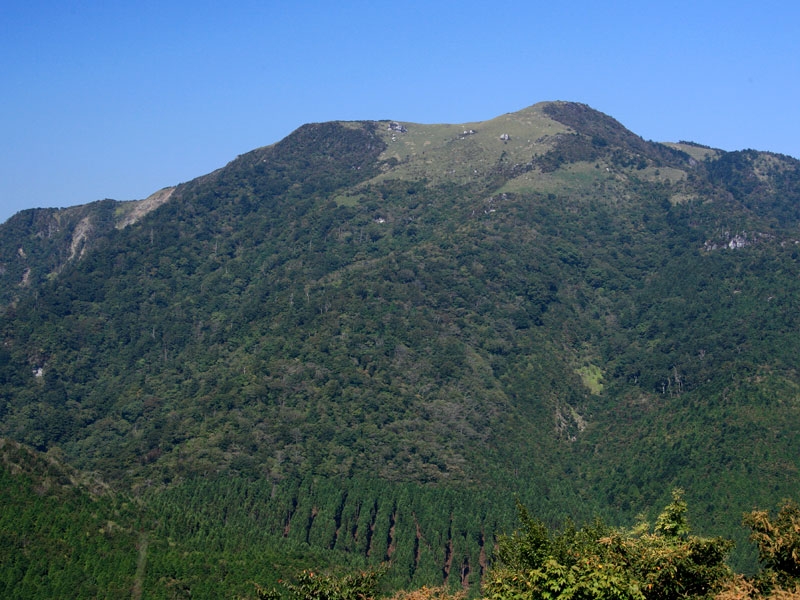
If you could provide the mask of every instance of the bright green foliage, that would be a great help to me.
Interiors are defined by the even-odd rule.
[[[664,600],[705,597],[731,577],[731,572],[724,561],[733,544],[729,541],[719,538],[710,539],[689,535],[685,517],[686,506],[677,490],[673,501],[658,518],[657,525],[652,533],[644,526],[633,532],[608,527],[598,520],[579,529],[569,524],[561,531],[552,533],[541,523],[530,517],[524,508],[520,508],[521,531],[501,539],[497,554],[498,565],[491,572],[485,586],[486,597],[497,600],[553,598],[574,599],[610,599]]]
[[[683,490],[679,489],[673,490],[673,502],[667,506],[657,519],[655,527],[655,532],[666,537],[674,537],[685,538],[689,532],[689,525],[686,517],[687,505],[683,498]]]
[[[289,597],[295,600],[366,600],[374,597],[378,594],[380,581],[388,568],[384,566],[375,569],[343,574],[321,573],[309,570],[304,570],[297,576],[295,581],[283,583],[284,588],[288,591]],[[275,590],[263,590],[257,586],[259,600],[271,600],[281,595]]]
[[[757,510],[745,515],[743,523],[751,529],[751,539],[758,545],[759,559],[765,569],[760,578],[763,587],[770,587],[775,584],[786,586],[800,584],[800,507],[795,501],[786,501],[774,518],[767,511]]]

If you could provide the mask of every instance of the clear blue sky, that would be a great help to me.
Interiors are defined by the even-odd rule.
[[[581,101],[610,115],[644,138],[660,141],[691,140],[728,150],[753,148],[800,156],[800,6],[795,0],[658,2],[546,1],[330,1],[137,1],[7,0],[0,4],[0,222],[24,208],[74,205],[108,197],[122,200],[143,198],[158,189],[207,173],[248,150],[277,141],[305,122],[341,119],[392,119],[425,123],[483,121],[546,99]]]

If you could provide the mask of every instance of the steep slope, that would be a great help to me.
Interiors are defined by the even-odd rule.
[[[102,242],[115,230],[132,224],[168,200],[175,188],[165,188],[143,200],[123,202],[104,200],[84,205],[62,209],[31,209],[16,214],[0,227],[0,305],[6,305],[40,286],[49,278],[56,277],[67,265],[85,256],[89,251]]]
[[[55,440],[71,448],[73,434],[87,438],[96,427],[108,436],[107,418],[119,411],[135,410],[121,421],[146,423],[175,409],[201,411],[190,428],[165,443],[157,425],[147,426],[152,436],[122,433],[113,445],[92,439],[93,452],[128,450],[127,460],[149,463],[156,456],[168,472],[175,468],[166,452],[181,441],[213,451],[213,470],[246,453],[223,434],[238,407],[251,427],[244,440],[278,476],[297,469],[316,471],[327,456],[341,452],[350,459],[322,467],[322,473],[348,473],[352,468],[374,470],[393,479],[475,479],[487,452],[497,452],[489,437],[513,435],[496,415],[518,411],[503,393],[493,400],[462,401],[475,379],[492,367],[453,332],[451,254],[427,241],[439,235],[437,222],[464,201],[464,194],[482,194],[487,184],[481,179],[458,186],[419,186],[419,192],[398,181],[383,181],[377,156],[385,149],[375,125],[327,124],[304,127],[282,143],[243,156],[221,171],[180,187],[152,221],[120,234],[118,243],[85,259],[73,273],[53,284],[52,303],[42,312],[60,317],[43,325],[40,350],[25,359],[46,391],[30,389],[43,400],[38,432],[24,438],[40,448]],[[158,395],[170,388],[175,399],[150,398],[141,381],[156,374]],[[355,185],[361,197],[358,208],[330,199]],[[398,261],[416,270],[420,253],[427,253],[428,273],[404,272]],[[91,360],[79,360],[66,348],[95,348]],[[309,441],[328,441],[316,458],[307,457]],[[190,357],[196,352],[221,354],[202,366]],[[84,389],[72,392],[81,409],[69,410],[68,382]],[[382,399],[402,403],[388,421]],[[102,375],[113,362],[122,368],[119,380]],[[206,471],[209,463],[190,461],[192,469]],[[194,393],[177,392],[185,383],[196,388]],[[110,297],[117,306],[114,311],[102,308]],[[378,454],[369,438],[375,438],[382,453]],[[37,405],[19,397],[25,406]]]
[[[392,122],[323,123],[304,126],[279,143],[244,154],[220,170],[177,187],[162,205],[122,229],[111,228],[82,257],[43,269],[34,290],[6,308],[2,318],[0,433],[42,449],[58,446],[75,464],[140,489],[159,482],[179,486],[197,476],[233,473],[282,485],[293,478],[378,476],[385,482],[518,492],[545,514],[610,512],[627,517],[663,503],[671,486],[682,485],[704,528],[737,521],[742,511],[798,492],[797,320],[800,171],[794,158],[752,151],[727,153],[686,143],[667,145],[644,141],[609,117],[578,103],[544,103],[482,123],[432,125]],[[47,244],[11,220],[0,230],[3,246],[43,257]],[[308,503],[304,519],[320,508]]]

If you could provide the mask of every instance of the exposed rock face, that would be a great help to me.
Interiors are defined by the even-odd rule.
[[[137,222],[147,214],[167,202],[172,196],[176,188],[174,187],[167,187],[154,193],[144,200],[134,201],[127,204],[131,205],[116,225],[118,229],[124,228]]]

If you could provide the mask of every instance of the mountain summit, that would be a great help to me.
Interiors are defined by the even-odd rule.
[[[797,408],[800,162],[785,156],[755,151],[725,152],[690,143],[660,144],[643,140],[613,119],[582,104],[549,101],[484,122],[430,126],[393,120],[307,124],[276,144],[247,152],[213,173],[165,190],[141,203],[100,202],[70,209],[22,211],[0,227],[3,344],[0,350],[0,434],[44,451],[56,446],[72,464],[135,490],[221,474],[280,483],[295,479],[376,477],[388,485],[422,485],[440,489],[503,490],[521,495],[543,510],[632,514],[661,504],[672,486],[683,486],[694,504],[734,521],[755,503],[797,494],[800,418]]]

